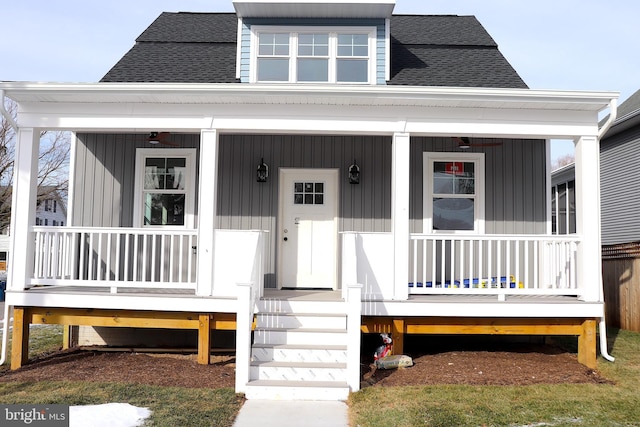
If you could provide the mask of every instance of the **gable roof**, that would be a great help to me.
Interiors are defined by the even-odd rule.
[[[499,51],[496,43],[474,16],[394,15],[391,19],[391,80],[387,83],[394,85],[480,87],[509,88],[528,88],[524,82]],[[101,82],[236,83],[236,73],[237,16],[232,13],[179,13],[163,13],[138,37],[134,46],[103,78]]]

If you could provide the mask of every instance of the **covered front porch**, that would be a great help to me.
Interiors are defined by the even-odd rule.
[[[45,308],[59,310],[57,319],[81,320],[76,310],[105,310],[100,318],[120,318],[113,311],[151,312],[161,320],[183,312],[190,319],[197,315],[202,336],[218,312],[235,316],[237,354],[242,366],[251,359],[254,318],[267,321],[279,312],[264,312],[270,301],[285,301],[289,298],[266,298],[267,293],[281,292],[290,286],[283,273],[297,272],[299,252],[286,252],[293,230],[309,226],[304,215],[283,209],[289,191],[292,205],[327,205],[328,197],[336,204],[324,213],[331,223],[315,235],[331,237],[319,251],[310,242],[304,255],[312,269],[328,271],[333,283],[319,286],[340,299],[332,302],[309,301],[301,303],[302,315],[333,313],[343,322],[349,356],[359,355],[359,332],[393,329],[401,334],[437,329],[465,333],[475,321],[479,333],[542,333],[545,323],[549,332],[593,337],[597,320],[603,317],[599,232],[599,220],[598,137],[598,112],[615,106],[615,93],[410,87],[336,87],[313,86],[136,84],[76,85],[3,83],[2,90],[19,104],[10,273],[6,303],[23,311],[26,324],[37,321]],[[39,129],[73,130],[77,137],[71,178],[87,184],[70,196],[71,227],[34,227]],[[576,186],[577,234],[569,236],[551,236],[549,149],[550,138],[573,139],[576,149]],[[131,163],[139,152],[154,161],[179,153],[193,170],[193,192],[171,171],[171,188],[155,184],[157,163]],[[439,229],[431,202],[449,197],[473,208],[474,216],[460,230]],[[171,193],[191,200],[148,221],[146,207],[134,193],[149,184],[153,196]],[[160,129],[184,136],[180,146],[158,149],[127,138]],[[327,192],[329,178],[293,179],[291,188],[281,187],[287,172],[317,171],[335,179],[334,194]],[[452,140],[462,136],[500,146],[500,152],[478,147],[465,155]],[[446,175],[454,178],[464,193],[452,194],[426,187]],[[345,360],[350,390],[358,390],[356,360]],[[267,183],[256,182],[256,166],[269,165]],[[348,169],[360,166],[360,185],[348,181]],[[250,376],[248,366],[236,388],[243,392]],[[471,176],[457,174],[458,162],[471,168]],[[320,266],[313,265],[314,253],[328,255]],[[587,339],[590,355],[587,360],[595,360],[595,342]],[[302,281],[293,285],[296,291],[308,287]],[[507,161],[515,156],[520,159],[517,167]],[[507,179],[500,175],[503,169],[512,172]]]

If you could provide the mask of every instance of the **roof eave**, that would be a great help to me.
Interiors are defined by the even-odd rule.
[[[528,108],[555,110],[563,109],[599,112],[607,108],[612,100],[620,95],[616,92],[576,91],[488,88],[407,86],[321,85],[289,85],[224,83],[218,84],[166,83],[45,83],[23,82],[0,82],[0,89],[10,98],[20,103],[85,103],[89,104],[118,102],[141,103],[158,102],[184,104],[220,103],[222,97],[228,102],[231,98],[241,102],[275,103],[358,103],[369,104],[372,100],[381,105],[445,105],[455,107]]]
[[[233,5],[238,16],[244,18],[320,18],[390,18],[397,1],[393,0],[354,0],[346,1],[340,0],[308,0],[304,1],[296,0],[233,0]]]

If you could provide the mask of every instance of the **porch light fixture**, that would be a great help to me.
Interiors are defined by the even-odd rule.
[[[257,167],[257,170],[256,181],[262,183],[267,181],[268,175],[268,166],[264,163],[264,159],[262,157],[261,162]]]
[[[352,184],[359,184],[360,182],[360,169],[356,162],[354,158],[353,164],[349,167],[348,172],[349,183]]]

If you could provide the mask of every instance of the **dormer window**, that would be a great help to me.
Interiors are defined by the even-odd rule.
[[[368,84],[375,82],[374,72],[375,58],[375,28],[369,27],[345,28],[308,27],[287,29],[261,26],[252,26],[252,82],[263,83],[323,83]]]

